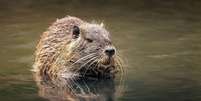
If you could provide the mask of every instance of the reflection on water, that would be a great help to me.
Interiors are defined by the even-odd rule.
[[[0,72],[0,101],[48,101],[48,99],[38,96],[38,88],[35,82],[33,81],[30,69],[33,63],[33,54],[37,40],[38,40],[41,33],[46,30],[47,27],[58,18],[68,15],[76,16],[88,21],[96,20],[96,21],[105,23],[107,29],[111,32],[112,38],[118,49],[125,59],[127,72],[125,80],[125,90],[123,96],[115,95],[117,101],[201,101],[201,45],[201,0],[56,0],[0,0]],[[103,94],[111,94],[114,92],[111,88],[111,91],[101,90],[98,92],[107,98],[109,98]],[[103,85],[102,88],[107,88],[107,85]],[[114,89],[117,84],[114,82]],[[101,87],[97,86],[97,90]]]
[[[59,80],[49,81],[45,80],[40,80],[36,79],[37,85],[39,89],[39,96],[40,96],[47,99],[51,101],[115,101],[115,97],[114,97],[116,90],[114,83],[115,82],[111,79],[97,80],[87,80],[83,79],[79,80],[69,79],[64,79],[60,78]],[[36,78],[38,78],[37,76]]]

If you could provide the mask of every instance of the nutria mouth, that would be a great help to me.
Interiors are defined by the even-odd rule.
[[[80,74],[76,76],[83,77],[88,77],[105,78],[114,78],[115,74],[119,71],[119,67],[118,69],[117,66],[115,62],[115,57],[109,57],[107,56],[103,57],[99,57],[96,55],[88,55],[83,57],[82,57],[75,61],[74,61],[71,59],[70,58],[71,65],[68,65],[68,67],[66,71],[70,71],[78,74]],[[65,71],[64,73],[66,73]]]
[[[112,43],[109,32],[105,28],[103,24],[89,23],[82,20],[78,18],[69,16],[58,20],[51,25],[46,32],[43,33],[39,42],[36,49],[34,69],[38,75],[49,77],[51,79],[60,77],[60,75],[71,73],[77,74],[81,77],[88,77],[86,76],[95,77],[108,77],[113,78],[117,72],[122,70],[122,65],[115,48]]]

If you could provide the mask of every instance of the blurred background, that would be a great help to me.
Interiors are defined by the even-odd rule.
[[[94,20],[98,22],[104,22],[107,28],[112,35],[113,41],[123,57],[125,61],[126,65],[125,67],[127,71],[124,84],[125,88],[122,96],[116,96],[118,101],[197,101],[201,100],[201,18],[201,0],[56,0],[0,0],[0,101],[47,101],[43,98],[38,96],[37,86],[33,80],[30,70],[33,63],[33,55],[37,41],[41,33],[46,30],[48,26],[58,18],[61,18],[67,15],[76,16],[89,22]]]

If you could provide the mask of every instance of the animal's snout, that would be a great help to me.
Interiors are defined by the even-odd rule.
[[[115,48],[110,47],[105,49],[105,54],[109,56],[110,57],[114,55],[115,53]]]

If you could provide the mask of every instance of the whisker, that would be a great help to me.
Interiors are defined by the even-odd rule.
[[[101,60],[97,59],[94,61],[96,61],[96,65],[95,63],[94,67],[89,68],[92,69],[93,72],[97,74],[96,70],[93,69],[98,68],[99,63],[100,65],[99,61]]]
[[[91,65],[93,65],[97,60],[95,59],[99,57],[95,57],[94,60],[95,61],[93,61],[88,65],[86,71],[85,69],[84,77],[86,75],[87,71],[91,69],[92,68]]]
[[[80,70],[90,62],[94,60],[96,57],[94,57],[92,58],[85,63],[86,64],[81,65],[79,69],[78,68],[78,72]]]
[[[117,64],[118,66],[116,67],[119,67],[121,74],[121,76],[123,76],[125,72],[123,67],[122,60],[121,62],[120,57],[117,57]]]
[[[89,87],[85,81],[84,79],[83,81],[84,85],[86,86],[88,94],[89,93],[91,93],[91,91]]]
[[[85,56],[79,59],[73,63],[70,67],[71,67],[77,63],[83,60],[88,59],[94,56],[96,53],[92,53],[90,54]]]
[[[118,89],[119,89],[117,93],[121,94],[122,92],[123,94],[124,89],[124,85],[125,81],[124,76],[125,78],[125,69],[123,68],[124,66],[123,60],[121,59],[119,55],[115,55],[117,56],[116,61],[118,66],[117,66],[120,70],[120,74],[121,72],[120,77],[119,84]]]
[[[77,83],[72,79],[71,78],[71,82],[73,82],[79,90],[81,93],[82,94],[86,94],[86,93],[79,83]]]
[[[73,95],[76,95],[76,93],[71,83],[75,83],[73,82],[67,82],[67,85],[66,85],[69,89]],[[69,80],[71,80],[70,78]]]

